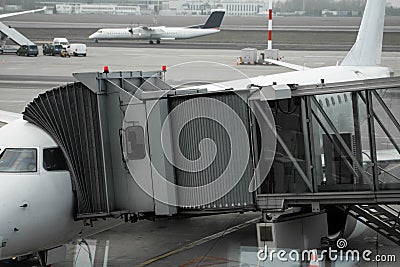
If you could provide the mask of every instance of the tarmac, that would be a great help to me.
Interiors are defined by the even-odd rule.
[[[203,24],[207,19],[209,15],[177,16],[131,15],[87,14],[56,14],[52,15],[35,13],[3,19],[5,23],[15,25],[30,25],[26,28],[34,28],[36,23],[60,28],[59,25],[66,25],[70,27],[82,26],[82,24],[91,25],[89,28],[97,28],[106,26],[113,27],[119,27],[143,25],[150,26],[162,25],[167,26],[185,26]],[[305,31],[311,27],[319,27],[330,28],[337,27],[338,30],[349,29],[356,31],[361,21],[361,17],[326,17],[294,16],[274,16],[274,27],[301,28]],[[249,29],[257,29],[260,27],[267,27],[269,18],[265,15],[253,16],[233,16],[225,15],[224,19],[221,26],[222,29],[233,29],[238,30],[246,28]],[[385,26],[387,30],[400,28],[400,17],[391,17],[387,16],[385,19]]]
[[[100,28],[125,28],[141,26],[185,26],[202,24],[208,16],[126,16],[104,15],[77,15],[57,14],[53,15],[37,14],[28,14],[21,16],[7,18],[2,22],[14,28],[39,45],[46,42],[51,42],[54,37],[67,37],[71,42],[80,43],[85,43],[90,46],[109,47],[126,47],[145,48],[149,47],[148,41],[142,40],[102,41],[97,44],[87,37]],[[274,30],[273,35],[274,47],[282,50],[317,51],[348,51],[354,42],[357,33],[361,18],[357,17],[275,17],[274,22]],[[237,50],[247,46],[262,49],[266,47],[267,29],[267,18],[263,16],[243,17],[225,16],[222,24],[220,33],[192,39],[172,41],[162,41],[162,45],[156,45],[162,48],[184,49],[188,47],[200,49],[225,49]],[[386,17],[383,50],[387,51],[400,52],[400,17]]]
[[[134,48],[112,47],[89,47],[88,57],[78,57],[64,58],[40,55],[36,57],[19,57],[15,55],[0,55],[1,66],[0,73],[0,109],[15,112],[21,112],[27,103],[40,93],[59,85],[74,81],[72,72],[100,72],[106,64],[111,71],[126,70],[161,70],[161,66],[166,65],[168,69],[166,73],[166,82],[175,86],[192,82],[208,83],[261,75],[268,75],[290,70],[281,67],[269,65],[236,65],[236,58],[241,55],[239,50],[208,49],[204,50],[190,49]],[[256,256],[257,250],[256,229],[254,223],[245,223],[260,217],[259,213],[215,215],[210,217],[163,219],[153,222],[143,221],[133,224],[125,223],[117,227],[91,237],[87,242],[97,249],[93,253],[94,266],[103,266],[105,258],[108,266],[179,266],[183,267],[198,266],[258,266]],[[285,61],[309,67],[316,67],[334,65],[344,57],[345,52],[311,51],[280,51]],[[349,244],[362,249],[370,249],[376,253],[396,254],[400,260],[398,247],[375,233],[370,232]],[[71,244],[68,248],[67,259],[63,262],[52,266],[57,267],[66,267],[79,266],[75,256],[88,248],[84,246]],[[382,65],[391,67],[396,73],[400,73],[400,52],[384,52]],[[369,263],[361,266],[394,266],[389,264]],[[243,227],[228,234],[227,230],[239,225]],[[245,252],[251,250],[250,257],[244,258]],[[299,266],[282,264],[272,266]],[[353,266],[337,264],[331,266]]]
[[[292,71],[282,67],[269,65],[236,65],[237,59],[241,54],[241,50],[230,50],[208,49],[201,50],[193,49],[134,48],[114,47],[89,47],[87,57],[77,57],[65,58],[39,55],[38,57],[19,57],[15,55],[0,55],[0,62],[3,67],[0,70],[0,109],[16,112],[21,112],[27,103],[40,93],[56,86],[74,81],[71,73],[80,72],[101,72],[104,66],[108,65],[111,71],[144,70],[160,70],[163,65],[167,65],[166,81],[174,86],[195,81],[200,81],[205,83],[223,81]],[[346,52],[308,51],[281,51],[280,55],[288,62],[313,68],[324,66],[335,65],[344,58]],[[383,52],[383,65],[393,69],[395,73],[400,73],[400,53],[394,52]]]
[[[236,65],[236,60],[240,53],[240,48],[246,47],[238,45],[236,49],[225,49],[225,45],[212,43],[207,49],[188,49],[196,47],[184,42],[178,50],[172,43],[170,47],[157,46],[129,47],[117,46],[89,46],[87,57],[78,57],[64,58],[40,55],[36,57],[19,57],[15,55],[0,55],[0,109],[15,112],[22,112],[26,104],[40,93],[57,86],[73,81],[72,72],[100,72],[106,64],[111,71],[148,70],[161,70],[161,66],[166,65],[168,69],[165,76],[166,82],[174,86],[194,82],[207,83],[291,71],[281,67],[269,65]],[[124,223],[117,227],[91,237],[87,242],[97,248],[93,254],[93,266],[148,266],[152,267],[171,266],[187,267],[196,266],[263,266],[258,263],[256,257],[257,248],[256,230],[253,220],[258,219],[261,214],[253,213],[215,215],[208,217],[161,219],[154,221],[140,221],[134,224]],[[309,67],[317,67],[335,65],[347,54],[342,51],[302,51],[284,50],[279,53],[288,62]],[[376,254],[395,254],[400,261],[400,252],[397,246],[375,233],[369,232],[350,242],[351,247],[371,250]],[[75,256],[88,248],[82,245],[69,244],[67,258],[64,262],[52,265],[56,267],[67,267],[78,266]],[[383,52],[382,65],[391,67],[396,74],[400,74],[400,52]],[[325,266],[397,266],[396,264],[372,262],[368,264],[338,263]],[[288,263],[276,263],[268,266],[301,266]],[[243,259],[244,251],[253,251],[251,258]],[[55,29],[51,34],[66,36]],[[348,44],[338,43],[338,45],[348,46]]]

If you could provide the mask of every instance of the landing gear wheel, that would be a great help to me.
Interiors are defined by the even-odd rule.
[[[150,39],[149,44],[153,44],[155,43],[151,40]]]
[[[160,44],[162,42],[159,40],[157,40],[157,44]]]
[[[95,39],[95,43],[98,43],[98,39]]]

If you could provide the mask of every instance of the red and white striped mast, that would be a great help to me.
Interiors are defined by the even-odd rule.
[[[268,48],[266,49],[271,50],[272,48],[272,29],[273,13],[273,9],[272,0],[269,0],[269,6],[268,17],[269,15],[268,22]]]

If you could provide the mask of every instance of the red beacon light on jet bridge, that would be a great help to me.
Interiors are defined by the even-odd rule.
[[[167,71],[167,66],[165,65],[162,66],[162,71],[165,72]]]
[[[109,72],[109,67],[108,66],[104,66],[103,69],[103,73],[104,73],[108,74]]]

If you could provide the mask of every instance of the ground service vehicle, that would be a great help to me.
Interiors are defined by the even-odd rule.
[[[43,47],[43,55],[50,55],[54,56],[56,55],[60,55],[62,49],[63,49],[62,45],[55,45],[48,43],[44,44],[43,43],[42,49]]]
[[[53,41],[53,45],[61,45],[64,47],[62,48],[67,48],[68,44],[69,46],[69,41],[65,38],[54,38]]]
[[[87,48],[85,44],[75,43],[77,44],[72,44],[68,45],[66,49],[69,55],[74,56],[83,56],[85,57],[87,53]]]
[[[0,46],[0,55],[8,53],[13,53],[14,55],[17,51],[19,47],[18,46],[10,45],[2,45],[4,46]]]
[[[19,56],[35,56],[35,58],[38,54],[38,49],[37,45],[23,45],[17,50],[16,54]]]
[[[70,57],[69,53],[66,51],[67,50],[63,48],[60,53],[60,56],[63,57]]]

